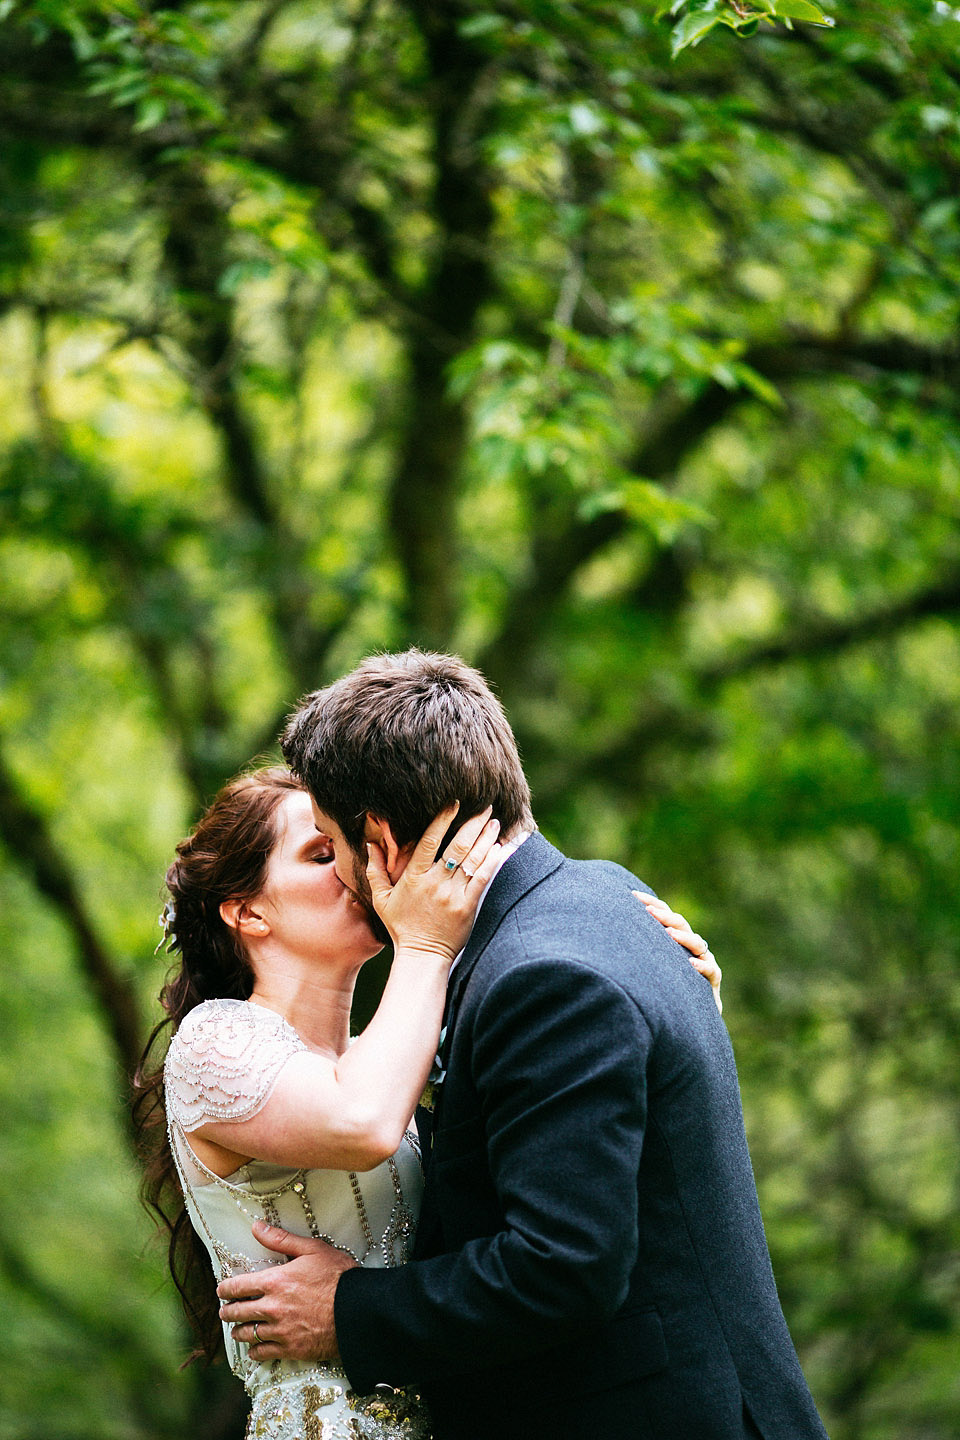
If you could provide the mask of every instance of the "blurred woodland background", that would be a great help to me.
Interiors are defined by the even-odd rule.
[[[0,934],[4,1161],[0,1177],[0,1440],[226,1440],[243,1432],[242,1391],[224,1371],[177,1370],[187,1346],[161,1253],[136,1202],[125,1083],[156,1005],[161,878],[175,843],[224,778],[273,745],[294,700],[375,649],[417,644],[456,649],[488,673],[517,728],[542,829],[563,848],[629,863],[707,935],[720,960],[762,1204],[785,1310],[833,1440],[950,1440],[960,1432],[959,929],[957,903],[960,761],[960,8],[937,0],[831,0],[837,28],[764,24],[747,38],[721,26],[671,60],[671,29],[737,10],[719,0],[657,20],[654,6],[579,0],[258,0],[171,4],[0,3]]]

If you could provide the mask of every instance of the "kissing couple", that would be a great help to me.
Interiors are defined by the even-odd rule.
[[[218,1329],[211,1260],[229,1360],[253,1400],[248,1436],[269,1440],[739,1440],[826,1440],[779,1306],[747,1150],[734,1059],[713,989],[720,976],[702,941],[629,872],[611,862],[569,860],[537,832],[513,734],[484,678],[457,658],[411,651],[375,657],[302,703],[283,733],[284,767],[254,771],[226,787],[179,849],[167,876],[166,936],[179,964],[161,992],[171,1039],[164,1067],[142,1066],[137,1107],[143,1127],[162,1133],[144,1188],[169,1221],[175,1278],[198,1325]],[[355,976],[390,935],[395,956],[378,1011],[358,1039],[348,1037]]]

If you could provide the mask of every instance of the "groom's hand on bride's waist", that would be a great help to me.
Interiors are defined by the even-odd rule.
[[[252,1230],[256,1239],[264,1247],[291,1258],[287,1264],[225,1278],[216,1289],[221,1301],[220,1318],[233,1327],[234,1340],[249,1346],[251,1358],[258,1361],[286,1358],[313,1360],[335,1360],[339,1358],[333,1315],[334,1294],[341,1274],[357,1264],[351,1257],[322,1241],[300,1237],[257,1220]]]

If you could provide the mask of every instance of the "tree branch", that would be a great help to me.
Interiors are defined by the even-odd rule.
[[[702,693],[708,697],[730,680],[741,678],[796,660],[823,658],[843,651],[854,645],[896,632],[910,624],[935,615],[950,615],[960,610],[960,573],[947,577],[923,590],[901,598],[889,606],[848,620],[824,623],[755,647],[698,669],[695,677]]]
[[[407,335],[409,372],[407,412],[389,499],[389,529],[406,582],[405,628],[408,636],[441,648],[448,643],[456,613],[456,486],[467,441],[465,405],[447,395],[446,371],[449,360],[470,342],[479,310],[494,288],[485,242],[493,223],[492,180],[480,155],[477,132],[481,111],[473,100],[490,60],[459,33],[458,15],[446,0],[408,0],[408,8],[422,34],[429,66],[426,90],[430,98],[434,173],[431,207],[439,233],[429,270],[416,301],[417,314],[427,322]],[[450,349],[439,348],[430,335],[441,328],[450,338]]]
[[[489,644],[478,663],[507,685],[512,674],[523,674],[528,647],[581,570],[600,551],[628,533],[633,523],[623,511],[606,512],[585,524],[579,521],[572,502],[563,520],[536,529],[527,578],[510,602],[500,634]],[[960,387],[960,350],[950,347],[932,347],[901,337],[872,338],[799,333],[779,340],[758,343],[746,350],[742,361],[772,382],[781,385],[828,374],[846,374],[858,380],[875,380],[878,375],[915,374],[930,379],[942,390],[944,401],[955,408]],[[752,393],[744,389],[730,390],[712,381],[686,406],[658,397],[658,419],[641,441],[628,464],[633,473],[655,480],[668,481],[711,431],[744,403],[756,403]],[[634,603],[663,610],[663,586],[657,569],[633,596]],[[673,604],[682,605],[686,587],[672,584]]]
[[[258,526],[268,529],[276,522],[275,509],[260,461],[252,428],[239,403],[234,378],[236,356],[233,332],[233,301],[223,294],[219,283],[227,262],[229,231],[222,205],[215,198],[199,165],[190,159],[171,174],[168,166],[162,172],[147,163],[144,175],[168,217],[164,251],[176,281],[185,328],[184,341],[198,369],[196,389],[200,403],[224,443],[226,485],[236,501]]]
[[[697,746],[709,743],[713,730],[705,718],[709,704],[727,682],[750,677],[785,664],[825,658],[842,653],[853,646],[896,633],[911,624],[933,616],[952,615],[960,611],[960,573],[956,573],[876,611],[837,622],[825,623],[761,644],[690,671],[686,677],[703,704],[698,708],[690,702],[683,712],[661,704],[654,708],[644,703],[642,717],[612,745],[585,758],[576,775],[576,780],[598,780],[605,784],[632,784],[647,748],[682,735],[685,743]]]
[[[0,749],[0,836],[14,861],[30,874],[39,892],[50,902],[72,936],[82,971],[109,1034],[119,1068],[126,1079],[134,1072],[141,1050],[141,1031],[133,984],[118,969],[97,932],[67,859],[54,840],[45,815],[29,802]]]

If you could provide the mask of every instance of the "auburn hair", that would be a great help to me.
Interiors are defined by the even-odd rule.
[[[151,1032],[133,1079],[133,1119],[143,1166],[141,1201],[167,1235],[169,1267],[197,1344],[191,1358],[215,1359],[221,1351],[222,1333],[209,1254],[187,1215],[168,1138],[163,1086],[163,1061],[169,1041],[187,1013],[204,1000],[216,998],[247,999],[252,991],[253,976],[239,935],[221,919],[220,904],[230,899],[252,899],[263,889],[268,861],[279,838],[277,813],[286,796],[303,788],[287,768],[273,765],[249,772],[229,782],[214,799],[190,835],[176,847],[176,857],[165,875],[172,905],[165,931],[176,960],[158,996],[165,1014]]]

